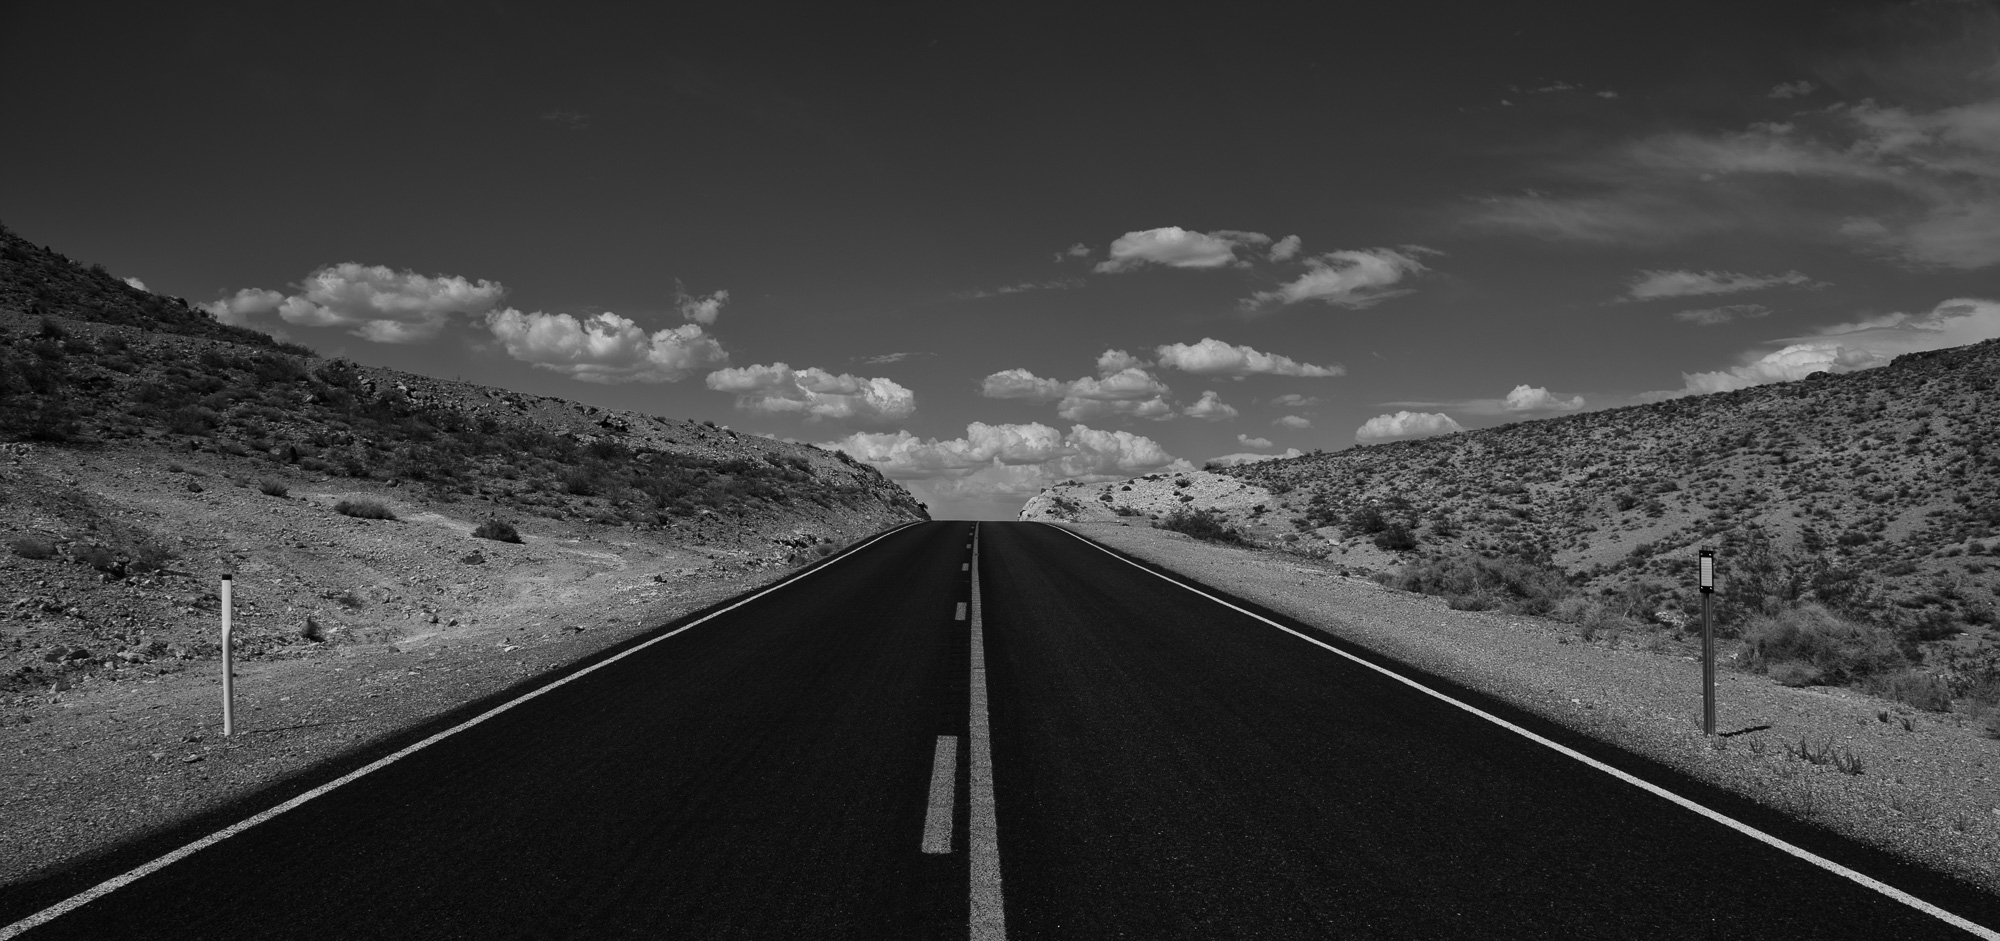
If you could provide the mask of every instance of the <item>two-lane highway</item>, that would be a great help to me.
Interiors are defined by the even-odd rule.
[[[1832,862],[1578,752],[1465,704],[1350,657],[1307,628],[1203,594],[1052,526],[929,522],[896,531],[732,608],[662,629],[659,639],[246,829],[43,916],[28,937],[1332,938],[1489,937],[2000,938],[1959,915],[1992,924],[1995,901],[1811,833],[1780,833],[1842,858]],[[28,917],[49,902],[0,897],[0,922]],[[1898,895],[1892,881],[1908,876],[1947,912]]]

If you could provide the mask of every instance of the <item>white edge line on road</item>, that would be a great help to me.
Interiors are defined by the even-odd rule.
[[[1406,677],[1156,571],[1140,565],[1072,531],[1044,523],[1131,566],[1247,616],[1263,622],[1503,728],[1811,864],[1884,895],[1988,941],[2000,941],[2000,934],[1862,873],[1822,857],[1680,795],[1597,760],[1515,724],[1432,689]]]
[[[1000,863],[998,852],[984,652],[980,588],[976,565],[980,548],[977,523],[974,528],[970,600],[970,752],[971,786],[968,842],[970,861],[970,938],[974,941],[1004,941],[1006,936]]]
[[[895,533],[922,521],[915,521],[884,532],[811,569],[793,575],[731,605],[527,693],[255,815],[224,828],[23,919],[0,929],[0,941],[4,941],[45,923],[214,844],[300,806],[309,801],[559,687],[822,570]]]
[[[921,852],[929,854],[950,854],[953,819],[957,747],[957,736],[938,736],[936,746],[926,819],[921,841]]]

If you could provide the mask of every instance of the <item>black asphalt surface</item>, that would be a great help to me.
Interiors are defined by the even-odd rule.
[[[981,579],[999,846],[1009,938],[1968,938],[1972,935],[1750,839],[1275,628],[1205,600],[1049,526],[981,523]],[[936,522],[906,528],[736,609],[653,645],[86,904],[24,935],[28,938],[966,938],[968,929],[968,624],[953,617],[969,593],[969,524]],[[1790,822],[1466,693],[1478,705],[1989,926],[1996,900]],[[951,853],[919,852],[938,735],[960,737]],[[0,925],[44,907],[60,880],[0,896]],[[79,872],[72,892],[108,873]]]

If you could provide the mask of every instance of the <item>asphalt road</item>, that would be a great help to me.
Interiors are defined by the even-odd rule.
[[[972,524],[939,522],[910,527],[80,905],[25,933],[26,938],[654,938],[967,938],[982,883],[1012,938],[1966,938],[1976,936],[1732,830],[1263,622],[1207,600],[1049,526],[979,525],[980,607],[969,611]],[[1427,678],[1477,705],[1989,926],[1995,900],[1815,832]],[[120,868],[113,862],[0,898],[0,925],[22,918]],[[993,826],[980,835],[974,769],[989,724]],[[971,862],[998,840],[999,880]],[[973,683],[975,615],[983,637],[984,683]],[[991,711],[975,722],[982,687]]]

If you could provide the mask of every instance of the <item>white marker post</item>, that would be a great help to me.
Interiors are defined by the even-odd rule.
[[[1714,735],[1716,722],[1713,632],[1711,602],[1714,586],[1714,552],[1705,548],[1699,552],[1699,588],[1702,598],[1703,674],[1703,699],[1704,709],[1703,726],[1705,735]]]
[[[223,714],[223,733],[225,737],[233,736],[233,668],[231,615],[232,611],[232,575],[224,573],[221,582],[221,627]]]

